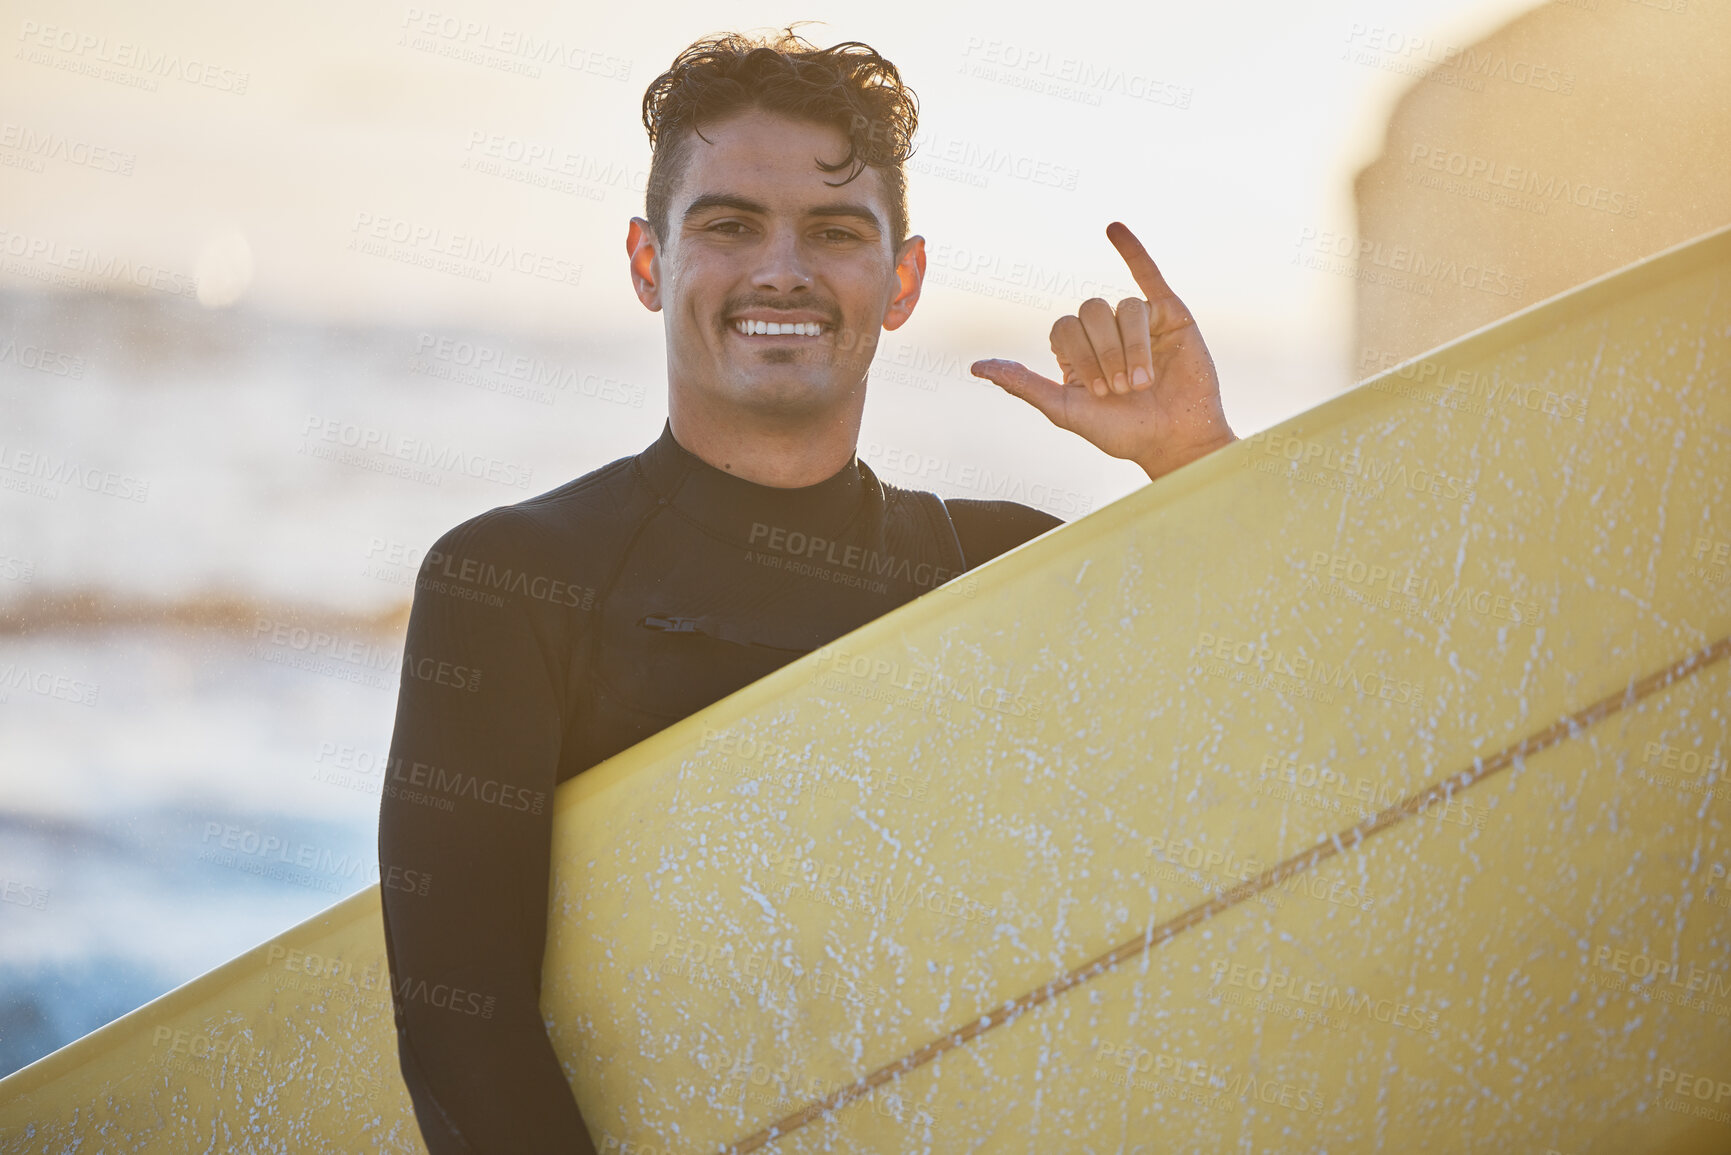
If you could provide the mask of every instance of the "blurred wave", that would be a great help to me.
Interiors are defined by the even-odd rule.
[[[30,591],[0,602],[0,636],[75,630],[94,630],[144,626],[232,632],[256,632],[261,622],[284,623],[297,627],[328,632],[399,637],[406,629],[411,603],[405,599],[374,613],[347,613],[323,605],[284,605],[219,594],[184,600],[154,600],[107,590],[77,589],[53,591]]]

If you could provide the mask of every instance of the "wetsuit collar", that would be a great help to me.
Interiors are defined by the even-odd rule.
[[[808,533],[837,533],[856,515],[867,487],[857,457],[832,476],[810,486],[787,488],[762,485],[730,474],[707,463],[678,443],[667,420],[659,438],[635,458],[638,469],[656,495],[699,523],[749,543],[754,541],[754,526]]]

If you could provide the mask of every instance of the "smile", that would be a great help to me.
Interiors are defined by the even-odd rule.
[[[815,337],[820,336],[828,327],[820,322],[799,322],[781,323],[741,319],[733,322],[732,327],[735,332],[747,336],[782,336]]]

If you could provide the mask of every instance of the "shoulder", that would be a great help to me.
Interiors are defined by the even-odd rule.
[[[1064,523],[1057,516],[1013,501],[974,499],[943,499],[962,546],[967,568],[974,568]]]
[[[520,596],[528,609],[591,609],[608,571],[646,511],[642,488],[636,485],[628,456],[536,497],[486,510],[446,530],[427,550],[416,585],[416,602],[435,592],[451,596],[438,601],[468,601],[479,607],[502,607]]]
[[[513,504],[494,507],[451,527],[434,543],[428,557],[435,551],[451,556],[461,552],[493,559],[540,556],[563,545],[580,542],[591,546],[608,537],[607,530],[624,524],[637,511],[636,491],[630,457],[623,457],[547,492]]]

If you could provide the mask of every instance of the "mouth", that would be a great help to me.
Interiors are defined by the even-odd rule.
[[[734,318],[727,323],[734,334],[753,341],[779,340],[786,341],[813,340],[833,333],[833,327],[825,322],[813,320],[777,321],[749,318]]]

